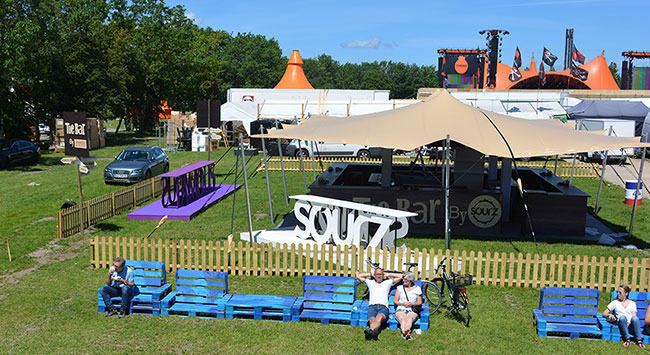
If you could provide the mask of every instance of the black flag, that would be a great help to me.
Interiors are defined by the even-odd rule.
[[[587,81],[589,72],[585,69],[578,67],[572,60],[571,65],[571,70],[570,72],[572,76],[579,79],[583,81]]]
[[[512,82],[515,82],[521,79],[522,77],[522,76],[519,70],[516,66],[513,66],[511,72],[509,76],[509,80]]]
[[[572,55],[572,59],[577,62],[581,64],[584,64],[586,59],[584,55],[578,51],[574,44],[573,46]]]
[[[541,87],[545,86],[546,82],[545,71],[544,66],[544,62],[541,63],[541,68],[539,72],[539,77],[541,85]]]
[[[514,62],[513,66],[517,68],[520,68],[522,64],[521,55],[519,50],[517,46],[514,59]]]
[[[557,56],[553,55],[549,50],[544,47],[543,58],[543,62],[550,66],[549,67],[553,66],[557,59],[558,59]]]

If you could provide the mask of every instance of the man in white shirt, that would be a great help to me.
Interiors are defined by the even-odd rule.
[[[368,309],[369,329],[364,330],[366,340],[377,340],[381,324],[387,321],[389,313],[388,306],[388,297],[390,293],[391,287],[401,281],[403,275],[396,273],[391,273],[385,274],[382,268],[378,268],[373,272],[374,280],[369,273],[356,274],[356,278],[361,282],[365,283],[369,290],[369,305]]]

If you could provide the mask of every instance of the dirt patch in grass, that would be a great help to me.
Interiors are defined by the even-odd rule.
[[[45,217],[35,221],[30,222],[29,224],[23,227],[19,227],[13,231],[17,232],[24,229],[29,227],[35,224],[41,223],[43,222],[57,220],[55,219],[57,218],[49,216],[51,217]]]
[[[25,276],[30,274],[44,265],[58,262],[74,258],[82,251],[76,252],[74,251],[79,249],[88,242],[82,238],[81,239],[70,244],[70,246],[63,246],[58,244],[58,240],[53,240],[47,243],[44,247],[34,251],[27,255],[35,260],[35,264],[34,265],[26,269],[2,276],[0,276],[0,288],[6,285],[15,283]]]

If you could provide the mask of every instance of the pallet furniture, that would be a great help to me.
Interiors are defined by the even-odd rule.
[[[605,318],[597,311],[599,293],[598,289],[588,289],[553,287],[546,287],[541,290],[539,309],[533,309],[533,324],[536,329],[538,336],[543,337],[586,338],[593,338],[605,340],[610,340],[610,327],[606,325]]]
[[[297,321],[308,319],[313,320],[318,320],[323,324],[328,324],[333,321],[351,324],[355,323],[361,301],[356,299],[356,279],[351,277],[321,276],[312,276],[308,275],[303,277],[303,297],[300,297],[297,301],[292,314],[292,320]]]
[[[390,329],[399,329],[399,323],[395,316],[396,307],[394,303],[395,292],[401,285],[396,287],[392,286],[389,296],[389,317],[387,321],[388,327]],[[422,310],[419,317],[413,325],[413,329],[420,329],[424,331],[429,330],[429,320],[430,316],[429,309],[429,305],[423,299]],[[364,327],[368,324],[368,301],[362,301],[361,305],[358,308],[359,315],[357,321],[352,325]],[[415,280],[413,283],[423,289],[423,283],[419,280]]]
[[[636,303],[637,311],[637,317],[639,318],[642,332],[643,332],[642,336],[644,344],[650,344],[650,336],[645,330],[645,318],[648,308],[650,301],[650,292],[630,292],[628,298]],[[605,324],[610,327],[610,340],[617,342],[621,341],[621,336],[620,331],[617,324],[613,324],[608,322]],[[613,301],[617,299],[617,290],[611,292],[610,301]]]
[[[125,265],[133,270],[135,287],[134,296],[130,303],[129,313],[136,313],[154,315],[160,315],[161,309],[160,303],[163,298],[171,292],[171,285],[166,283],[166,270],[164,262],[131,260],[126,260]],[[106,305],[104,303],[98,288],[98,312],[105,312]],[[115,307],[121,306],[121,297],[114,297],[112,300]]]
[[[228,281],[226,272],[207,271],[180,269],[176,270],[176,290],[167,295],[161,302],[163,315],[187,317],[214,318],[224,318],[226,303],[232,296],[228,293]]]
[[[248,294],[234,294],[228,300],[225,305],[225,316],[228,320],[237,317],[251,317],[256,320],[267,319],[279,319],[284,322],[292,321],[292,312],[298,297],[284,296],[260,295]]]

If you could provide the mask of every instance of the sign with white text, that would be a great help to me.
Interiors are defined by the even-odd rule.
[[[85,112],[63,112],[64,127],[65,155],[81,157],[88,157],[89,153],[87,117]]]

